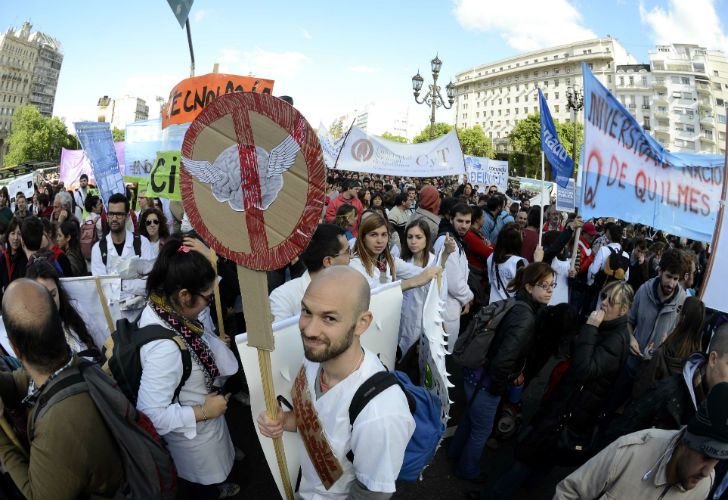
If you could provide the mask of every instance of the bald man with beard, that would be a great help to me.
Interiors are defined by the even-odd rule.
[[[300,328],[305,358],[293,387],[294,411],[280,412],[277,419],[271,419],[264,411],[258,416],[258,423],[262,434],[271,438],[279,436],[285,431],[301,433],[302,478],[299,490],[301,498],[371,499],[389,499],[396,489],[395,483],[404,459],[404,452],[415,427],[405,395],[398,386],[390,387],[371,400],[356,418],[353,426],[349,425],[349,407],[356,390],[374,374],[386,370],[375,354],[362,348],[360,339],[373,320],[369,307],[370,291],[367,281],[360,273],[346,266],[333,266],[322,271],[313,278],[301,302]],[[353,461],[346,457],[353,452]]]

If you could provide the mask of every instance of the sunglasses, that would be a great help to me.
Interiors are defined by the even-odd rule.
[[[145,222],[146,227],[147,226],[154,225],[159,225],[159,220],[155,219],[147,219]]]

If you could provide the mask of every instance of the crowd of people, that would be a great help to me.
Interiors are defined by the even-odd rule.
[[[559,464],[575,470],[558,484],[554,498],[721,498],[728,488],[728,317],[707,309],[698,297],[709,256],[706,245],[610,218],[587,221],[549,206],[531,206],[530,193],[499,192],[496,186],[473,186],[453,178],[415,179],[329,171],[325,207],[311,241],[299,258],[267,276],[271,310],[275,322],[298,315],[305,361],[296,369],[292,407],[274,417],[264,412],[254,417],[262,435],[273,438],[294,430],[302,434],[299,494],[302,498],[390,498],[393,494],[415,424],[407,396],[397,384],[383,390],[350,421],[350,404],[373,375],[386,370],[375,354],[362,347],[360,337],[374,320],[369,305],[372,289],[398,281],[403,293],[395,366],[417,385],[427,384],[419,372],[419,348],[428,286],[438,277],[448,352],[453,352],[487,314],[497,319],[481,367],[460,366],[449,357],[455,430],[442,446],[456,477],[474,484],[468,498],[518,499],[522,488],[534,488]],[[73,370],[118,378],[119,391],[162,439],[179,477],[179,489],[194,499],[235,497],[241,488],[229,479],[233,464],[245,454],[233,445],[225,415],[231,397],[246,404],[246,384],[239,357],[226,332],[245,332],[245,314],[234,264],[221,257],[213,267],[208,247],[186,225],[178,206],[126,192],[112,194],[104,205],[83,176],[74,192],[54,184],[40,185],[31,199],[0,189],[2,315],[11,349],[0,353],[0,396],[19,443],[0,431],[0,459],[13,484],[3,484],[9,498],[110,498],[138,487],[139,476],[126,467],[124,449],[92,389],[94,377],[86,376],[87,391],[68,391],[65,374]],[[137,340],[124,347],[121,327],[102,345],[64,289],[61,277],[121,275],[121,312]],[[500,477],[488,476],[483,459],[488,440],[516,439],[511,467]],[[110,355],[135,357],[137,369],[118,375]],[[214,311],[214,283],[218,281],[222,311]]]

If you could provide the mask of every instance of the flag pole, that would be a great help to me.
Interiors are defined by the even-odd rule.
[[[539,235],[539,239],[538,246],[542,246],[542,242],[544,219],[544,201],[545,179],[545,164],[544,153],[542,149],[541,154],[541,170],[542,178],[540,202],[541,207],[540,216]]]

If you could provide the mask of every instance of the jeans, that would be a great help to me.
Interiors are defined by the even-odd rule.
[[[474,479],[480,475],[480,461],[485,444],[492,431],[494,421],[501,397],[492,395],[488,390],[481,388],[472,402],[467,408],[461,419],[454,437],[448,449],[448,456],[457,462],[455,474],[459,477],[465,479]],[[466,401],[470,402],[476,387],[466,380],[464,384]]]

